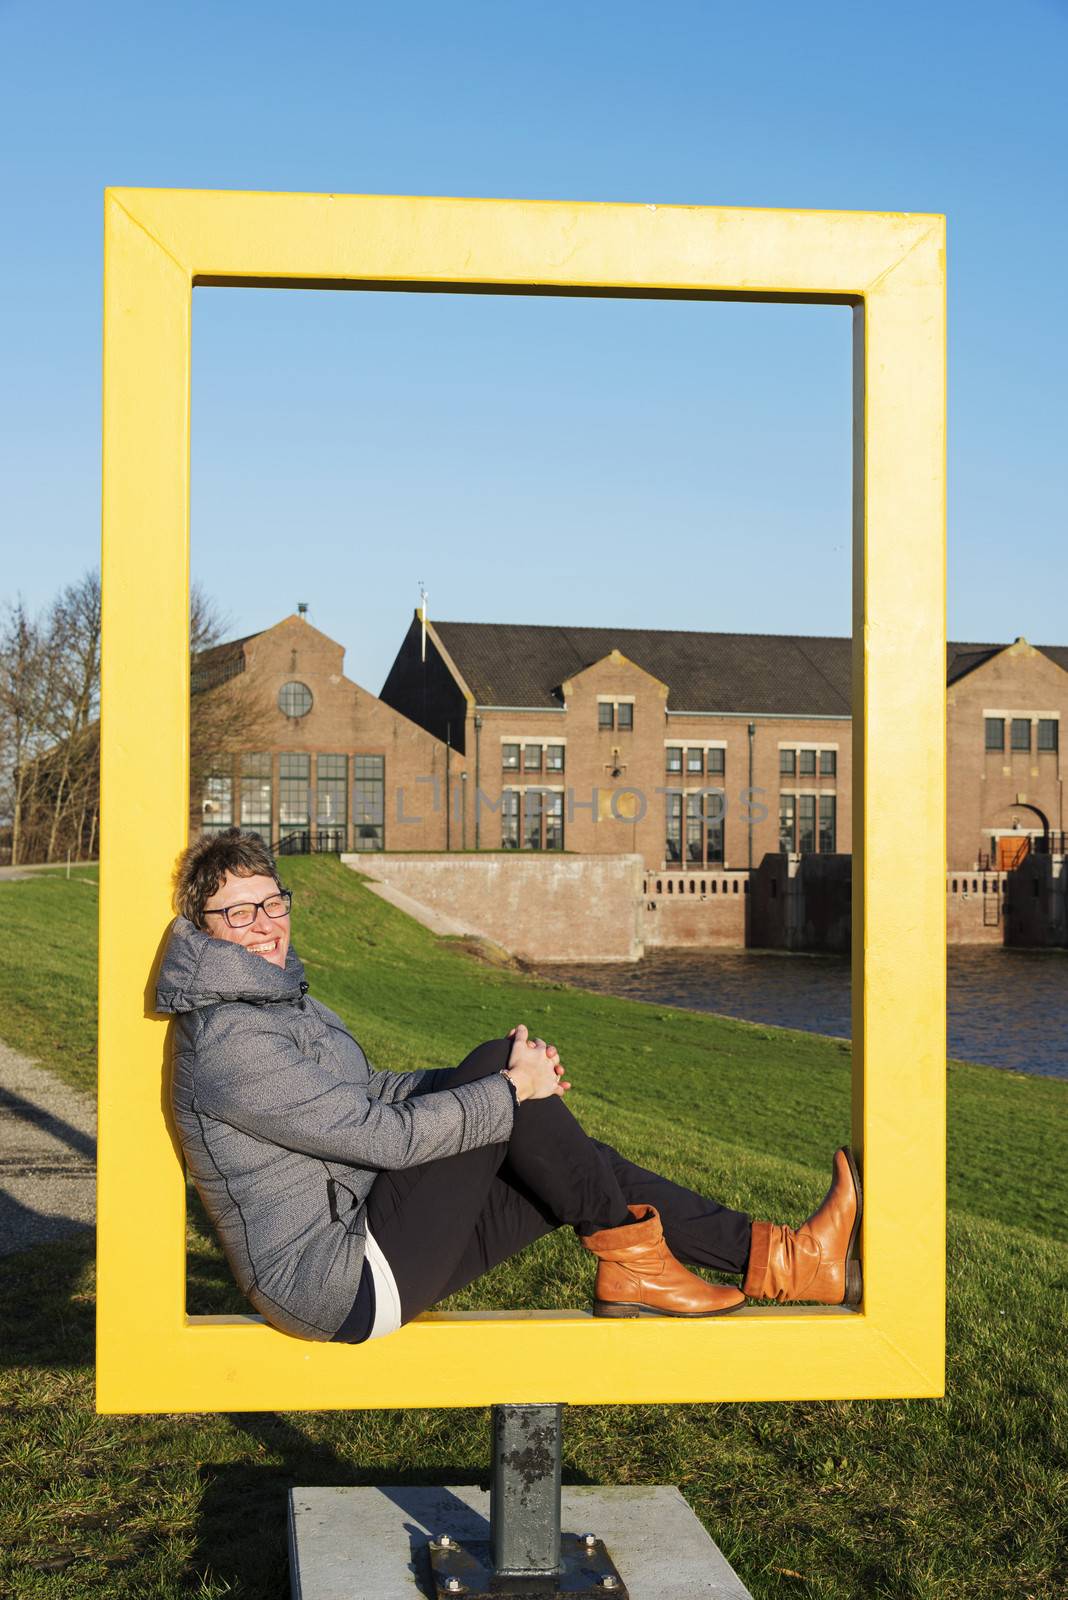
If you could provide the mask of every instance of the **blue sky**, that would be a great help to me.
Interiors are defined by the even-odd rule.
[[[1068,7],[1060,0],[934,5],[541,4],[276,5],[37,5],[0,0],[0,155],[4,184],[0,514],[6,557],[1,595],[39,604],[96,559],[99,531],[101,193],[107,184],[496,196],[946,212],[950,235],[950,635],[1065,642],[1065,308]],[[349,673],[377,690],[425,580],[433,617],[845,634],[849,627],[849,325],[844,309],[197,290],[194,323],[193,567],[241,633],[267,625],[306,599],[315,623],[347,645]]]

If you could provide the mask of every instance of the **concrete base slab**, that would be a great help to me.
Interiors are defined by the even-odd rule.
[[[293,1488],[288,1520],[292,1600],[412,1600],[433,1595],[426,1546],[431,1535],[446,1533],[459,1540],[489,1540],[489,1493],[470,1487]],[[564,1487],[562,1495],[562,1527],[567,1532],[596,1534],[606,1545],[634,1600],[753,1600],[675,1486],[650,1487]]]

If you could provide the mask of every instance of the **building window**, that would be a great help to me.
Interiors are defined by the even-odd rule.
[[[819,754],[819,770],[821,776],[836,776],[836,760],[837,752],[833,750],[821,750]]]
[[[319,842],[331,849],[343,850],[346,844],[347,802],[347,757],[343,754],[319,754],[317,758],[316,787],[316,817],[318,830],[328,833],[329,838]]]
[[[233,774],[227,770],[223,758],[218,758],[205,778],[202,796],[202,813],[201,826],[203,831],[211,832],[232,826],[233,812]]]
[[[605,701],[598,701],[598,728],[603,731],[610,731],[614,728],[620,731],[632,731],[634,724],[634,708],[631,702],[614,703]]]
[[[682,773],[683,753],[681,747],[666,747],[666,772],[671,773]]]
[[[533,788],[523,791],[523,844],[525,848],[539,851],[542,847],[543,801],[542,791]]]
[[[523,792],[523,846],[532,850],[563,850],[563,793],[531,788]]]
[[[836,796],[823,794],[819,798],[819,853],[836,853]]]
[[[520,746],[516,743],[504,743],[501,748],[502,752],[502,768],[507,771],[518,770],[520,765]]]
[[[816,776],[816,751],[812,749],[800,749],[799,754],[799,776]]]
[[[502,849],[519,849],[519,807],[520,793],[516,790],[505,790],[502,794],[501,813]]]
[[[278,702],[280,709],[285,716],[292,718],[301,718],[309,712],[313,703],[312,693],[306,685],[298,681],[290,681],[283,685],[279,693]]]
[[[542,763],[542,749],[540,745],[527,743],[524,747],[523,756],[523,763],[524,771],[531,772],[540,772]]]
[[[707,763],[706,768],[708,776],[722,776],[725,771],[725,750],[720,746],[707,750]]]
[[[544,815],[545,849],[551,851],[563,851],[563,829],[564,825],[563,794],[559,792],[548,792],[545,796]]]
[[[814,853],[816,849],[816,795],[798,795],[798,849],[800,853]]]
[[[1012,718],[1011,723],[1011,750],[1016,751],[1022,751],[1029,752],[1031,747],[1031,723],[1029,718]]]
[[[688,866],[701,868],[722,865],[724,858],[724,797],[720,790],[689,795],[671,794],[666,797],[666,841],[665,858],[668,864],[684,862]]]
[[[985,750],[1002,752],[1004,748],[1004,735],[1005,719],[997,717],[986,717],[985,722]]]
[[[686,752],[686,771],[690,774],[704,775],[704,768],[703,750],[697,748],[689,748]]]
[[[687,795],[686,800],[686,861],[691,865],[701,865],[703,860],[703,849],[704,821],[701,795]]]
[[[240,761],[240,826],[259,833],[266,828],[266,835],[269,841],[272,822],[272,762],[270,753],[242,754]]]
[[[1038,719],[1037,746],[1038,750],[1054,751],[1058,750],[1058,719]]]
[[[779,848],[781,852],[792,853],[796,851],[796,797],[791,794],[780,794],[779,823]]]
[[[565,768],[565,746],[551,744],[546,747],[545,756],[545,766],[547,772],[563,772]]]
[[[682,822],[683,796],[679,794],[668,794],[666,798],[666,830],[665,859],[668,865],[680,862],[682,857]]]
[[[559,851],[564,848],[564,797],[563,792],[532,788],[503,790],[501,804],[502,848]]]
[[[792,749],[780,749],[780,774],[792,776],[796,775],[796,751]]]
[[[384,849],[384,755],[353,755],[353,846],[356,851],[378,851]]]
[[[711,866],[724,864],[724,831],[725,797],[722,793],[716,792],[704,795],[704,805],[706,828],[706,865]]]
[[[287,833],[308,828],[310,820],[310,756],[302,753],[288,753],[279,756],[279,778],[280,800],[279,813],[280,831],[284,838]]]

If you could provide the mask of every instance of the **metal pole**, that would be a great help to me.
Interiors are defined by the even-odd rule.
[[[561,1570],[561,1404],[522,1405],[502,1404],[492,1407],[492,1449],[493,1469],[490,1506],[492,1557],[497,1578],[557,1576]]]
[[[474,847],[477,852],[480,848],[480,743],[482,724],[482,718],[477,713],[474,717],[475,745],[475,818]]]
[[[435,1600],[460,1595],[466,1600],[558,1600],[604,1592],[629,1600],[628,1589],[602,1540],[595,1532],[561,1532],[561,1476],[562,1404],[502,1404],[492,1406],[491,1437],[492,1469],[490,1500],[490,1541],[457,1539],[452,1530],[438,1532],[428,1545]]]
[[[752,805],[754,754],[754,743],[756,727],[755,722],[751,721],[748,724],[748,841],[748,867],[751,873],[753,865],[753,830]]]
[[[451,722],[448,722],[446,730],[445,790],[445,848],[448,853],[451,849],[451,802],[452,798],[451,779]]]

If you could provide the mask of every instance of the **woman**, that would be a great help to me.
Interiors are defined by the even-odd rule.
[[[374,1070],[338,1017],[309,996],[300,961],[290,945],[289,896],[260,837],[233,830],[198,840],[180,858],[176,875],[176,910],[157,988],[158,1010],[175,1015],[172,1101],[187,1164],[243,1293],[273,1326],[306,1339],[358,1342],[387,1334],[546,1233],[568,1223],[598,1260],[593,1314],[704,1317],[730,1313],[751,1297],[858,1305],[862,1281],[855,1252],[861,1209],[859,1178],[849,1151],[836,1152],[832,1185],[820,1209],[798,1230],[755,1221],[642,1168],[585,1134],[563,1102],[569,1086],[557,1050],[518,1025],[509,1037],[481,1044],[456,1068],[397,1073]],[[744,1276],[742,1288],[708,1283],[682,1261]]]

